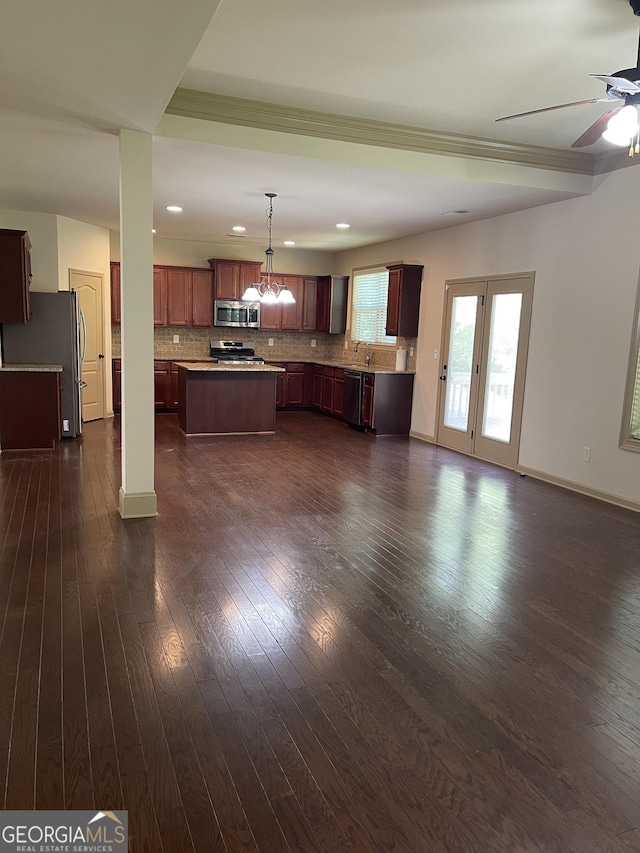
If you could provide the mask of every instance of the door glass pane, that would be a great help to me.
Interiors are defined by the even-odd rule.
[[[498,294],[493,296],[488,356],[488,364],[483,416],[482,435],[508,444],[511,437],[512,412],[522,299],[522,293]]]
[[[444,426],[464,432],[468,431],[470,393],[473,364],[474,345],[478,296],[455,296],[452,301],[450,340],[449,348],[444,421]]]

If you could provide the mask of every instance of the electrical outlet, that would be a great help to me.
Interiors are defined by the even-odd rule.
[[[414,348],[412,345],[409,349],[409,356],[413,356],[414,354]]]
[[[312,348],[315,348],[316,346],[316,339],[311,339],[311,343],[310,344]]]
[[[173,343],[175,344],[179,343],[179,336],[178,334],[174,334],[173,337]]]
[[[434,349],[433,359],[436,360],[438,359],[438,350],[436,349]]]
[[[70,427],[70,423],[68,419],[63,419],[63,432],[68,432]]]
[[[274,340],[273,338],[269,338],[268,341],[268,346],[273,347],[274,345]]]
[[[583,453],[582,460],[586,462],[590,462],[591,456],[591,448],[589,447],[583,447]]]

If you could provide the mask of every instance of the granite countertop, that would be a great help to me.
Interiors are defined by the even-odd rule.
[[[363,363],[355,363],[341,362],[329,360],[317,359],[284,358],[282,359],[273,359],[279,363],[308,363],[337,368],[354,370],[372,374],[409,374],[414,375],[416,371],[410,370],[397,370],[387,367],[377,367],[373,365],[367,366]]]
[[[209,361],[191,362],[176,362],[177,366],[185,369],[189,371],[202,372],[284,372],[284,369],[268,364],[263,364],[255,362],[249,362],[241,364],[218,363]]]
[[[50,364],[3,364],[0,368],[1,371],[8,372],[62,372],[63,370],[62,365]]]

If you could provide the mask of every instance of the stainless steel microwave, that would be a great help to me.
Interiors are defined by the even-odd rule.
[[[214,326],[218,326],[250,328],[258,328],[260,325],[260,302],[253,303],[238,301],[216,299],[214,302]]]

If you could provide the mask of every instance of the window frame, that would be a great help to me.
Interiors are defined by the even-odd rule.
[[[363,267],[352,268],[352,284],[349,303],[349,339],[351,343],[356,343],[356,337],[354,334],[354,305],[356,293],[356,277],[379,272],[387,272],[387,283],[386,298],[384,309],[377,310],[384,310],[386,326],[386,316],[388,301],[388,281],[389,273],[388,266],[392,266],[394,262],[390,262]],[[369,340],[365,342],[373,349],[382,349],[386,351],[397,348],[398,344],[398,336],[387,336],[391,340],[385,341],[373,341]]]
[[[638,398],[637,408],[640,407],[640,278],[639,278],[634,315],[634,322],[624,394],[624,400],[619,448],[636,452],[640,452],[640,437],[634,438],[632,434],[632,422],[634,398],[637,392]],[[640,436],[640,422],[638,432]]]

